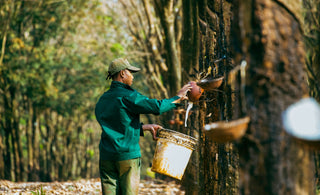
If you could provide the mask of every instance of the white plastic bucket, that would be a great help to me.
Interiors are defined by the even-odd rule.
[[[186,168],[193,150],[195,149],[196,144],[197,140],[192,137],[172,130],[166,129],[160,129],[159,132],[158,139],[154,155],[152,166],[152,171],[172,177],[181,180]]]

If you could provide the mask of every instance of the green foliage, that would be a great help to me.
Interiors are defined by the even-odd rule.
[[[88,128],[87,131],[87,133],[94,133],[94,129],[90,128]]]
[[[20,125],[26,125],[26,120],[24,118],[20,118],[20,123],[19,121]]]
[[[94,151],[90,149],[86,151],[88,152],[87,153],[89,157],[89,158],[93,158],[94,154]]]
[[[117,55],[123,55],[124,49],[120,43],[114,43],[111,47],[111,49],[110,47],[111,52],[115,53]]]

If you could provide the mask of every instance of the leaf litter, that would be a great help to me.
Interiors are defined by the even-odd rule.
[[[58,182],[13,182],[5,180],[0,180],[0,195],[8,194],[13,195],[17,195],[24,194],[28,195],[39,194],[61,195],[62,194],[76,194],[101,195],[101,186],[100,179],[98,178],[96,179],[81,179],[76,181]],[[177,182],[173,181],[168,182],[161,180],[154,179],[152,180],[141,180],[139,187],[139,195],[155,195],[159,194],[164,195],[184,195],[185,193]]]

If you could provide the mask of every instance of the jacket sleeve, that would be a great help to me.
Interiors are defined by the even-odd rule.
[[[123,97],[122,99],[122,103],[127,110],[133,113],[138,114],[152,114],[159,115],[172,109],[177,107],[177,104],[173,103],[172,102],[180,98],[178,97],[180,96],[176,96],[169,99],[164,99],[160,100],[154,99],[150,99],[147,97],[137,92],[135,92],[128,96]]]
[[[140,123],[140,136],[143,137],[144,137],[144,133],[143,129],[142,125],[143,127],[143,123]]]

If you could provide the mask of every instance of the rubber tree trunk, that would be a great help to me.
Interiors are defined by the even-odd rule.
[[[281,113],[290,105],[308,94],[305,71],[305,53],[300,24],[293,10],[283,2],[268,0],[242,0],[236,2],[235,11],[236,25],[234,29],[235,48],[238,52],[235,59],[246,59],[249,66],[247,70],[246,103],[251,122],[246,137],[240,146],[240,194],[315,194],[314,179],[314,164],[312,152],[292,140],[284,131],[282,126]],[[294,4],[300,1],[289,1]]]
[[[188,130],[196,129],[198,134],[193,133],[199,140],[199,146],[195,158],[189,163],[188,167],[192,167],[192,169],[187,169],[184,179],[184,183],[186,194],[237,194],[238,190],[238,176],[237,171],[238,159],[238,155],[234,148],[233,143],[219,144],[209,140],[204,134],[202,127],[207,123],[226,119],[232,117],[227,114],[232,110],[232,106],[227,107],[225,103],[231,94],[228,92],[206,91],[199,101],[194,103],[193,111],[188,120]],[[209,1],[204,0],[200,1],[190,1],[183,1],[183,20],[182,55],[182,64],[184,69],[189,75],[188,81],[193,80],[200,80],[201,73],[208,73],[209,66],[212,69],[211,76],[217,76],[216,74],[225,75],[230,58],[228,50],[228,43],[231,15],[231,3],[227,2],[223,0]],[[217,60],[224,56],[228,57],[224,60]],[[222,86],[220,91],[223,91],[226,86]]]
[[[194,0],[182,0],[182,25],[181,52],[181,60],[182,68],[185,74],[182,73],[183,83],[186,83],[192,80],[194,80],[188,76],[194,72],[192,72],[193,68],[199,69],[199,36],[198,13],[198,1]],[[199,194],[199,154],[197,148],[193,153],[189,162],[183,178],[182,185],[185,189],[186,195],[194,195]],[[192,114],[188,120],[187,127],[182,129],[183,133],[190,135],[198,139],[199,137],[198,132],[200,128],[199,119],[199,109],[193,109]],[[197,104],[195,107],[199,108]],[[184,118],[185,116],[181,117]]]

